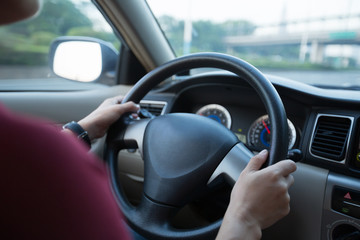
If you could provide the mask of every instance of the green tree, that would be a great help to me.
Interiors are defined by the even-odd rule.
[[[216,23],[209,21],[193,21],[192,26],[192,35],[191,52],[206,51],[215,51],[224,52],[226,51],[226,47],[223,42],[223,37],[229,36],[240,35],[249,35],[253,33],[256,28],[256,26],[250,22],[243,20],[236,21],[228,21],[221,23]],[[174,50],[177,55],[183,55],[184,21],[182,20],[178,20],[170,16],[161,16],[158,20],[166,36]]]
[[[231,20],[233,21],[227,21],[221,24],[220,25],[221,28],[224,29],[225,35],[228,36],[238,36],[249,35],[253,34],[256,28],[256,25],[250,22],[245,20],[241,20],[235,21]]]
[[[37,16],[31,19],[0,28],[1,39],[0,42],[0,63],[7,64],[41,65],[46,65],[48,60],[47,55],[51,41],[58,36],[66,35],[72,28],[81,27],[92,28],[92,21],[85,15],[69,0],[44,0],[41,13]]]
[[[120,48],[120,43],[118,39],[112,32],[98,31],[91,27],[74,27],[69,30],[66,35],[73,36],[87,36],[104,40],[105,41],[112,43],[115,48],[118,49]]]
[[[40,31],[43,32],[49,32],[60,36],[66,34],[71,28],[76,27],[91,27],[92,25],[90,19],[86,16],[69,0],[45,0],[43,6],[42,11],[36,18],[9,26],[10,31],[16,33],[27,35]]]
[[[223,43],[223,39],[225,32],[225,31],[221,26],[221,24],[217,24],[210,21],[195,21],[197,22],[193,22],[193,30],[192,47],[192,51],[211,51],[224,52],[225,48]]]
[[[184,21],[180,21],[170,16],[168,16],[164,15],[159,18],[158,21],[172,47],[176,54],[177,55],[182,55],[183,51],[183,45],[184,25]]]

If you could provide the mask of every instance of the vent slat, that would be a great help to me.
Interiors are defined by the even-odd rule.
[[[161,103],[144,103],[140,102],[141,109],[142,108],[143,108],[147,110],[154,115],[157,116],[161,115],[162,112],[165,106],[165,104]]]
[[[321,129],[318,129],[318,131],[325,132],[330,132],[341,133],[339,134],[343,133],[346,133],[343,129],[339,128],[335,128],[325,127],[323,125]]]
[[[347,134],[343,135],[335,135],[336,133],[331,134],[333,135],[325,134],[324,134],[317,132],[317,136],[316,137],[321,139],[323,139],[321,138],[326,139],[331,137],[333,139],[337,139],[341,141],[342,139],[346,138]]]
[[[331,150],[324,148],[317,148],[319,149],[314,149],[313,148],[314,152],[319,153],[323,153],[327,152],[326,153],[331,155],[332,154],[336,154],[339,152],[335,150]]]
[[[342,143],[344,140],[344,138],[332,139],[334,138],[327,138],[316,136],[318,137],[314,138],[314,142],[318,143],[319,142],[332,143],[336,145],[341,144],[342,144]]]
[[[342,150],[342,148],[340,147],[329,148],[329,146],[325,145],[317,145],[312,147],[314,148],[312,149],[319,151],[324,151],[336,153]]]
[[[313,150],[322,151],[327,153],[330,152],[334,152],[332,153],[336,154],[342,151],[342,148],[341,147],[337,147],[326,145],[316,145],[312,148]]]
[[[345,157],[346,150],[347,144],[347,140],[350,132],[351,120],[345,117],[329,116],[324,116],[319,117],[316,125],[313,138],[313,142],[311,144],[311,152],[315,155],[326,158],[332,160],[338,161],[342,161]]]

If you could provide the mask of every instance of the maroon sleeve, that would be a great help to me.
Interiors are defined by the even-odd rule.
[[[86,147],[73,136],[62,133],[50,124],[46,124],[14,115],[0,106],[0,222],[1,226],[0,239],[65,239],[69,240],[90,239],[94,240],[99,239],[130,239],[117,204],[112,194],[106,169],[103,163],[87,151]]]

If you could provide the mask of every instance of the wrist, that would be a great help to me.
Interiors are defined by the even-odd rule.
[[[91,124],[88,124],[85,120],[81,119],[83,120],[78,121],[78,123],[86,132],[87,130],[88,135],[91,141],[92,140],[94,139],[93,134],[94,136],[93,131],[91,127]]]
[[[225,215],[217,237],[216,239],[220,240],[260,240],[262,236],[261,226],[255,222],[250,220],[247,216],[242,216],[235,213],[235,215],[228,211]]]
[[[261,228],[259,224],[253,221],[247,221],[249,220],[245,217],[241,219],[240,219],[238,223],[238,224],[242,226],[243,231],[245,232],[247,236],[243,239],[256,240],[260,240],[262,236],[262,232]],[[242,239],[244,238],[240,238]]]

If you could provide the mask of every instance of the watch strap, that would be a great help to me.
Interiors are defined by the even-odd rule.
[[[88,132],[83,129],[77,122],[73,121],[68,123],[63,126],[63,129],[68,129],[73,132],[73,133],[77,135],[78,138],[83,140],[89,147],[91,147],[91,143],[90,139],[88,135]]]

